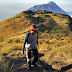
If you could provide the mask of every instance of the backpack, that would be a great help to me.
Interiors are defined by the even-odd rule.
[[[30,45],[32,44],[27,44],[26,42],[25,47],[26,48],[30,48]],[[28,38],[31,33],[30,32],[26,35],[28,35],[27,40],[28,42]],[[38,31],[37,33],[37,39],[38,39]],[[38,44],[38,40],[37,40],[37,44]]]
[[[28,38],[30,34],[30,32],[26,35],[28,35],[27,40],[28,42]],[[38,31],[37,33],[37,40],[38,38]]]

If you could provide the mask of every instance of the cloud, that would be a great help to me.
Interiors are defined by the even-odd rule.
[[[18,3],[4,3],[6,4],[2,3],[4,4],[0,3],[0,12],[20,12],[24,10],[28,10],[26,9],[31,8],[29,7],[33,5],[29,4],[24,3],[26,4]]]

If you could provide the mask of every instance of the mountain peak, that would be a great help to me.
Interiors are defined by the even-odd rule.
[[[51,1],[49,2],[48,3],[48,4],[53,3],[55,4],[55,2]]]
[[[51,1],[46,4],[52,4],[50,5],[54,4],[52,5],[57,4],[55,2]]]
[[[36,10],[34,11],[41,10],[45,10],[50,11],[54,13],[59,13],[66,14],[66,12],[59,7],[55,2],[51,1],[49,3],[40,5],[36,5],[27,10]]]

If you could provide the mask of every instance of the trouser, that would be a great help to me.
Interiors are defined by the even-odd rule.
[[[38,51],[39,50],[35,49],[26,48],[26,53],[27,63],[28,67],[32,67],[31,66],[32,63],[33,66],[38,60]],[[31,61],[31,50],[33,53],[33,57],[34,55],[32,62],[31,64]]]

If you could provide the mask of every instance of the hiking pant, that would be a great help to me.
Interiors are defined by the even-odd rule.
[[[33,66],[38,60],[38,50],[36,49],[32,49],[26,48],[26,53],[27,63],[28,67],[32,67],[31,66],[32,63]],[[33,53],[33,57],[34,55],[32,62],[31,64],[31,61],[31,50]]]

